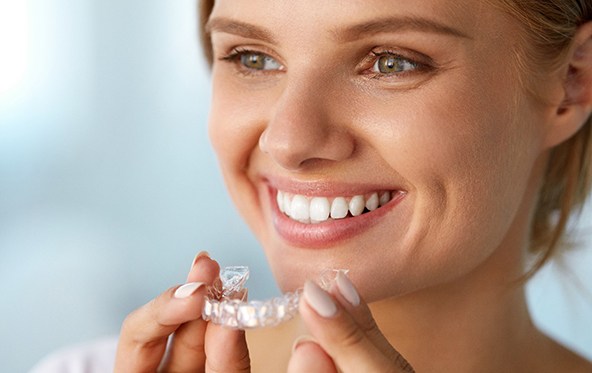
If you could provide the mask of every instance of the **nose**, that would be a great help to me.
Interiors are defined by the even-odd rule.
[[[329,163],[341,161],[349,158],[354,151],[355,143],[353,138],[348,131],[347,123],[341,119],[340,95],[332,95],[328,88],[312,84],[301,83],[287,84],[277,101],[272,111],[272,115],[259,139],[260,150],[268,155],[282,168],[292,171],[299,171]]]

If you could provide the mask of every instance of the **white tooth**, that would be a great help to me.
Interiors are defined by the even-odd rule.
[[[291,217],[296,220],[300,220],[305,221],[309,219],[310,217],[309,211],[310,207],[310,203],[308,199],[301,195],[296,195],[292,198],[290,210],[291,212]]]
[[[379,199],[380,205],[380,206],[384,206],[386,204],[390,201],[390,192],[386,191],[384,192],[382,192]]]
[[[360,195],[357,195],[352,198],[349,203],[349,210],[352,215],[352,216],[356,216],[361,215],[364,209],[365,205],[364,201],[364,197]]]
[[[331,205],[331,209],[330,214],[331,218],[336,219],[346,218],[348,211],[348,204],[344,197],[338,197],[333,200],[333,201]]]
[[[276,198],[278,207],[281,212],[284,212],[283,201],[283,194],[282,192],[278,190]]]
[[[285,214],[289,216],[291,216],[291,198],[289,194],[287,193],[283,193],[283,209]]]
[[[378,208],[379,204],[379,198],[377,193],[373,193],[368,199],[366,202],[365,207],[370,211],[372,211]]]
[[[314,197],[310,202],[310,219],[314,221],[320,222],[325,221],[328,219],[330,212],[330,205],[328,199],[324,197]]]

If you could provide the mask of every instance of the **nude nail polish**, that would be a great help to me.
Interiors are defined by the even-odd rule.
[[[339,272],[336,277],[336,281],[337,287],[342,296],[354,307],[360,305],[360,297],[353,284],[344,272]]]
[[[191,268],[192,269],[199,260],[200,258],[205,257],[210,258],[210,256],[208,252],[206,251],[201,251],[195,256],[192,263]]]
[[[317,284],[311,281],[306,281],[304,285],[303,295],[308,304],[322,317],[329,318],[335,315],[337,311],[337,307],[331,296],[326,292],[320,288]]]
[[[188,298],[189,297],[193,294],[201,287],[205,285],[204,283],[200,282],[191,282],[185,284],[181,286],[175,291],[174,296],[175,298],[180,299]]]

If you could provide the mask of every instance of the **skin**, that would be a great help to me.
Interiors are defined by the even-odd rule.
[[[326,268],[349,268],[349,276],[363,300],[360,305],[350,303],[335,285],[327,295],[338,311],[325,318],[306,292],[300,307],[301,319],[275,330],[257,331],[248,336],[251,362],[245,359],[248,354],[243,334],[211,326],[189,313],[143,339],[133,337],[151,323],[163,324],[153,302],[131,316],[124,325],[118,362],[131,371],[139,359],[125,359],[127,353],[155,343],[163,350],[163,337],[181,327],[180,339],[196,344],[194,361],[179,363],[187,353],[178,352],[165,363],[203,371],[249,371],[293,371],[406,371],[405,358],[416,371],[494,372],[501,371],[590,371],[591,365],[540,333],[531,323],[522,286],[514,282],[521,274],[533,209],[550,148],[572,136],[590,115],[591,95],[584,87],[592,87],[592,26],[581,27],[567,61],[540,87],[545,101],[535,100],[522,85],[513,51],[521,49],[518,22],[483,2],[442,0],[414,2],[383,0],[361,1],[251,1],[217,0],[209,24],[214,49],[213,88],[210,133],[231,197],[262,245],[280,287],[286,292],[297,288]],[[274,224],[275,199],[268,188],[295,191],[309,190],[311,184],[318,195],[339,196],[345,191],[404,190],[405,197],[367,229],[345,238],[308,248],[283,237]],[[377,57],[372,54],[399,55],[418,64],[388,75],[374,69]],[[399,26],[369,33],[347,32],[352,26],[387,17],[403,20]],[[157,298],[180,314],[188,307],[199,307],[200,290],[183,303],[171,296],[171,291]],[[201,267],[194,265],[188,279],[212,282],[218,267],[209,257]],[[240,54],[271,57],[264,71],[241,62]],[[316,339],[299,345],[290,357],[290,344],[305,329]],[[409,23],[410,16],[441,25],[429,28],[426,22]],[[233,346],[223,357],[215,346]],[[568,75],[569,67],[581,74]]]
[[[495,252],[519,214],[526,191],[538,182],[535,174],[544,134],[531,123],[542,120],[542,111],[524,97],[518,85],[511,54],[499,52],[514,49],[516,26],[498,13],[469,4],[433,1],[429,11],[416,3],[389,8],[383,0],[370,7],[367,2],[356,2],[337,14],[335,1],[315,5],[314,17],[305,3],[290,6],[289,16],[279,8],[275,11],[262,3],[242,7],[240,20],[257,20],[257,25],[273,31],[279,41],[275,46],[223,32],[213,32],[214,54],[221,57],[234,45],[259,46],[286,66],[286,71],[244,77],[231,63],[215,62],[213,69],[213,95],[210,132],[229,190],[239,210],[259,238],[282,289],[291,290],[317,275],[318,268],[349,268],[354,281],[369,301],[399,295],[445,282],[475,268]],[[371,185],[408,191],[405,199],[391,214],[370,230],[326,250],[308,251],[285,243],[272,226],[271,202],[263,178],[278,177],[297,183],[318,182]],[[333,40],[329,31],[374,19],[386,14],[397,17],[418,14],[458,28],[469,37],[465,38],[422,32],[398,32],[371,36],[345,44]],[[430,71],[410,71],[407,76],[373,79],[358,64],[377,44],[379,49],[414,50],[429,56],[437,67]],[[220,0],[215,7],[211,19],[233,16],[239,6]],[[514,237],[515,252],[521,251],[523,237]],[[373,273],[380,273],[388,288],[376,281]],[[471,10],[457,12],[458,7]]]

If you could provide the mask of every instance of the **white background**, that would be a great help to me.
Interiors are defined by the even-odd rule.
[[[0,0],[0,297],[0,358],[3,372],[24,372],[45,354],[59,347],[117,333],[124,315],[167,288],[183,281],[196,252],[206,249],[224,265],[243,264],[251,266],[250,295],[263,298],[278,294],[259,247],[235,212],[225,192],[206,133],[210,81],[198,47],[195,0],[158,1],[154,0]],[[592,359],[592,244],[582,243],[585,249],[566,258],[564,269],[546,268],[529,287],[534,316],[541,326]],[[592,214],[587,212],[582,219],[589,228]],[[557,270],[574,276],[558,277]],[[579,236],[592,242],[585,233]]]

